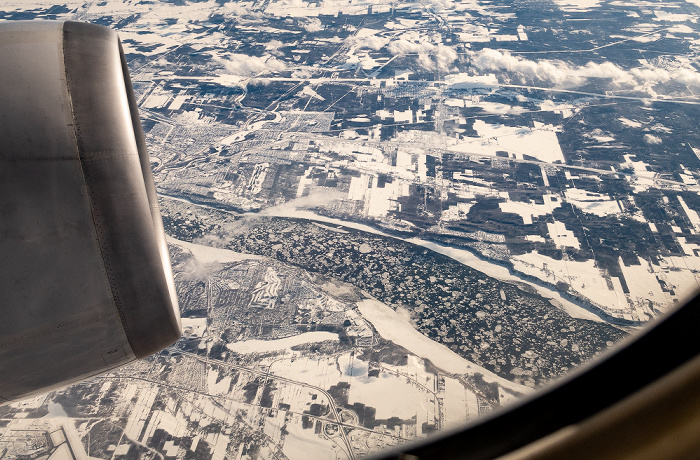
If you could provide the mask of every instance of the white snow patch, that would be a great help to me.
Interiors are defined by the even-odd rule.
[[[544,243],[546,242],[546,239],[544,238],[540,235],[526,235],[525,238],[528,241]]]
[[[265,258],[261,256],[240,253],[226,249],[217,248],[209,246],[185,242],[166,235],[166,242],[179,246],[190,251],[199,262],[204,264],[215,263],[220,263],[235,262],[245,260],[255,259],[259,260]]]
[[[563,118],[568,118],[572,116],[576,108],[573,104],[567,103],[556,103],[551,100],[545,100],[540,103],[539,107],[541,111],[548,111],[556,113],[561,114]]]
[[[210,368],[207,374],[207,388],[209,394],[224,394],[228,393],[231,383],[231,376],[229,375],[223,378],[217,383],[217,380],[219,376],[219,372],[216,370]]]
[[[338,334],[324,331],[316,331],[312,332],[308,332],[293,336],[274,340],[265,340],[253,339],[230,343],[225,346],[230,350],[237,353],[261,353],[287,349],[293,346],[308,343],[320,342],[329,340],[338,341],[339,339]]]
[[[202,337],[207,325],[207,318],[182,318],[181,322],[183,330],[186,336],[195,336]]]
[[[303,428],[300,415],[295,414],[287,425],[286,429],[289,433],[285,438],[284,444],[282,450],[287,457],[291,460],[306,460],[315,455],[322,452],[334,452],[335,443],[332,439],[328,439],[315,434],[315,431],[313,427],[305,429]]]
[[[600,6],[600,0],[555,0],[555,3],[560,6],[562,10],[570,12],[584,12],[589,11]]]
[[[416,330],[409,321],[407,312],[403,315],[375,299],[371,298],[357,303],[358,308],[365,319],[371,323],[382,337],[403,347],[420,357],[429,359],[433,364],[447,372],[460,374],[480,372],[490,381],[494,381],[505,387],[514,389],[520,392],[529,393],[528,388],[506,380],[487,370],[463,358],[445,346],[433,341]]]
[[[353,365],[353,377],[350,381],[350,386],[347,400],[351,404],[359,402],[376,409],[376,418],[380,419],[395,416],[404,419],[409,419],[416,415],[416,406],[428,406],[428,394],[403,377],[380,371],[379,377],[368,377],[367,369],[367,362],[354,360]],[[345,363],[339,362],[342,369]],[[389,399],[386,395],[393,395]],[[412,401],[408,405],[407,401]],[[467,418],[462,418],[462,422]]]
[[[611,280],[612,290],[608,285],[607,281],[596,266],[594,260],[576,261],[563,259],[559,260],[533,252],[515,256],[511,259],[515,270],[535,277],[552,284],[562,281],[567,283],[577,292],[617,316],[629,311],[629,306],[618,278],[612,276]]]
[[[565,223],[556,221],[552,223],[547,223],[548,232],[550,237],[558,247],[571,247],[576,249],[580,249],[580,243],[572,231],[566,228]]]
[[[450,89],[470,89],[483,87],[486,88],[498,86],[498,82],[497,77],[493,73],[485,75],[480,75],[474,76],[464,73],[458,73],[445,76],[445,81]]]
[[[561,206],[561,199],[556,195],[544,195],[543,198],[544,204],[539,204],[532,201],[528,203],[516,201],[510,201],[499,203],[499,207],[502,212],[519,214],[523,219],[524,224],[528,225],[533,223],[533,217],[539,217],[551,214],[553,209]]]
[[[473,154],[481,154],[495,157],[497,152],[504,151],[514,154],[516,158],[523,159],[525,155],[546,162],[565,162],[564,156],[557,138],[556,132],[561,128],[534,121],[534,127],[515,127],[496,124],[489,124],[481,120],[476,120],[473,126],[479,136],[478,138],[466,138],[448,149],[455,151]]]
[[[565,190],[566,201],[576,206],[586,212],[594,214],[603,217],[607,215],[616,214],[622,212],[617,201],[610,198],[610,196],[575,188],[571,188]]]
[[[647,261],[638,257],[639,265],[626,266],[620,259],[619,264],[629,290],[630,296],[633,300],[641,304],[645,304],[650,301],[660,307],[670,301],[670,296],[665,293],[662,289],[656,274],[657,269]]]

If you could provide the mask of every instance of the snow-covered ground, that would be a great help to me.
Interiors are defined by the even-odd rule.
[[[542,296],[549,299],[556,305],[560,307],[572,317],[597,321],[603,321],[598,316],[579,306],[564,297],[556,290],[533,283],[512,273],[504,266],[483,260],[469,251],[444,246],[417,238],[409,238],[404,240],[450,257],[463,264],[480,271],[489,276],[506,281],[527,283],[537,291]],[[270,216],[299,218],[328,223],[380,235],[391,238],[396,238],[377,229],[367,225],[319,215],[311,211],[305,210],[301,202],[299,208],[291,202],[281,206],[267,209],[264,214]],[[545,282],[548,279],[542,278]]]
[[[343,380],[350,383],[348,398],[349,405],[358,402],[376,408],[376,419],[387,419],[393,416],[408,420],[416,414],[417,408],[425,408],[434,406],[430,403],[431,394],[413,384],[404,377],[398,376],[383,372],[377,377],[368,377],[368,362],[354,359],[349,354],[339,357],[338,363],[343,371]],[[389,399],[387,395],[393,395]]]
[[[553,222],[547,224],[549,236],[554,242],[557,247],[570,247],[576,249],[580,249],[580,243],[574,233],[566,227],[565,223],[554,220]]]
[[[339,340],[338,334],[324,331],[314,331],[280,339],[270,340],[261,340],[255,339],[229,343],[225,346],[230,350],[237,353],[262,353],[291,348],[293,346],[308,343],[320,342],[328,340],[337,341]]]
[[[617,201],[613,199],[608,195],[597,193],[575,188],[570,188],[565,190],[566,201],[576,206],[586,212],[594,214],[602,217],[613,214],[617,214],[622,211]]]
[[[627,311],[629,307],[619,279],[615,277],[610,277],[611,289],[593,260],[582,261],[566,260],[558,260],[540,254],[536,252],[530,252],[525,254],[513,256],[512,261],[515,269],[521,272],[554,284],[558,282],[564,282],[570,285],[573,289],[599,305],[608,307],[612,310]]]
[[[525,159],[524,155],[535,158],[541,161],[550,163],[559,162],[564,163],[565,159],[556,135],[558,127],[535,122],[534,128],[524,127],[516,127],[487,123],[481,120],[476,120],[473,126],[479,136],[478,138],[467,138],[448,148],[454,151],[481,155],[496,156],[497,151],[505,151],[514,154],[516,158]]]
[[[327,456],[321,458],[331,460],[348,458],[347,455],[343,455],[342,451],[338,452],[339,443],[341,442],[339,438],[330,439],[316,435],[313,428],[304,429],[299,415],[292,415],[290,422],[285,426],[289,434],[285,438],[283,449],[284,454],[291,460],[305,460],[309,459],[310,455],[318,455],[321,453],[327,453]]]
[[[551,214],[554,209],[561,206],[562,202],[558,195],[548,194],[543,196],[543,204],[539,204],[534,202],[527,203],[518,201],[508,201],[499,203],[499,207],[502,212],[513,213],[520,215],[523,219],[524,224],[528,225],[533,223],[533,218],[537,218],[542,216]]]
[[[383,303],[372,298],[358,302],[357,306],[364,318],[368,320],[382,337],[403,347],[420,357],[429,359],[434,365],[448,373],[461,374],[481,373],[487,381],[497,382],[502,386],[524,394],[529,393],[531,389],[514,383],[502,378],[483,368],[463,358],[445,346],[430,339],[419,332],[410,324],[408,312],[395,311]]]
[[[266,259],[262,256],[239,253],[234,251],[182,241],[166,235],[166,242],[179,246],[191,252],[200,263],[204,264],[219,263],[236,262],[244,260],[261,260]]]

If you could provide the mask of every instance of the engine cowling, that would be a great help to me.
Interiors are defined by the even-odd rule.
[[[170,345],[181,336],[181,326],[172,274],[150,165],[127,67],[117,34],[106,27],[76,22],[17,22],[0,24],[0,402],[12,401],[61,386],[150,355]]]

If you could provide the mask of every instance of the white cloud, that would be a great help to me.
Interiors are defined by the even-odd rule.
[[[589,62],[585,66],[572,68],[574,72],[579,75],[586,78],[594,77],[599,78],[609,78],[616,84],[620,85],[625,84],[633,84],[634,80],[630,74],[620,67],[610,62],[597,63]]]
[[[314,73],[310,70],[305,68],[300,68],[302,69],[297,69],[293,70],[291,76],[294,78],[305,79],[303,80],[308,79],[312,77]]]
[[[572,78],[566,70],[547,61],[534,61],[514,56],[507,52],[503,53],[497,50],[491,49],[484,49],[471,55],[471,62],[473,66],[482,71],[504,71],[516,73],[527,78],[531,78],[548,81],[557,84],[563,84]]]
[[[427,42],[419,43],[412,42],[404,39],[401,39],[390,42],[387,49],[393,54],[400,56],[411,54],[418,54],[418,63],[423,67],[427,69],[437,69],[443,71],[448,71],[451,65],[458,57],[457,53],[451,47],[440,44],[436,45]]]
[[[434,7],[451,10],[449,9],[455,9],[455,2],[452,0],[431,0],[432,6],[433,4]]]
[[[660,123],[657,123],[649,127],[650,130],[657,132],[662,132],[668,134],[672,133],[674,131],[673,130],[665,126]]]
[[[320,19],[316,18],[311,18],[306,21],[301,23],[301,25],[306,31],[311,33],[316,32],[323,31],[324,27]]]
[[[654,145],[660,144],[662,143],[662,139],[658,137],[651,134],[645,134],[644,136],[644,140],[647,144]]]
[[[388,44],[390,40],[386,38],[375,35],[369,35],[371,36],[359,37],[352,37],[348,40],[348,44],[355,47],[360,48],[369,48],[374,50],[378,50],[382,48]]]
[[[666,83],[670,82],[683,84],[695,87],[700,87],[700,73],[694,70],[686,68],[682,68],[670,71],[660,68],[647,65],[647,66],[632,69],[631,72],[641,83],[651,84]]]
[[[324,206],[330,204],[338,198],[334,196],[323,192],[317,192],[306,196],[293,199],[281,204],[265,209],[257,213],[247,214],[244,215],[255,218],[256,216],[275,215],[293,215],[297,210],[312,209],[320,206]]]
[[[452,63],[456,60],[458,56],[456,52],[451,47],[440,45],[438,45],[435,55],[435,59],[440,70],[447,71]]]
[[[388,48],[391,53],[395,55],[418,54],[422,53],[426,53],[433,50],[435,46],[430,43],[419,43],[411,42],[407,40],[403,39],[399,39],[391,42]]]
[[[652,82],[656,82],[665,83],[671,79],[671,74],[667,71],[663,69],[650,66],[645,66],[643,67],[635,68],[630,71],[635,78],[642,83]]]
[[[265,50],[276,56],[281,56],[285,54],[280,49],[284,47],[289,46],[279,40],[277,40],[273,39],[265,45]]]
[[[484,49],[471,55],[471,63],[478,69],[484,71],[506,71],[515,73],[527,78],[548,82],[560,86],[576,86],[581,84],[588,78],[594,77],[601,78],[608,78],[618,85],[634,83],[634,79],[624,70],[611,62],[605,62],[601,64],[590,62],[583,66],[572,66],[562,61],[555,61],[543,60],[535,61],[511,55],[510,53],[491,49]]]
[[[211,12],[216,8],[215,2],[199,3],[186,2],[185,4],[176,6],[169,10],[169,13],[176,14],[180,22],[202,22],[207,20],[211,16]]]
[[[671,79],[685,84],[691,86],[700,86],[700,73],[693,70],[687,69],[680,69],[671,73]]]
[[[252,11],[245,6],[233,2],[229,2],[224,4],[222,8],[225,13],[234,16],[236,20],[240,23],[247,23],[258,22],[262,18],[264,14],[260,11]]]
[[[221,268],[220,264],[211,264],[204,265],[197,258],[191,257],[185,262],[183,267],[180,267],[181,271],[181,279],[189,281],[209,281],[212,276]]]
[[[264,78],[254,78],[252,79],[251,79],[247,82],[248,86],[265,86],[269,85],[272,81],[268,79]]]
[[[700,87],[700,73],[692,69],[684,68],[671,71],[649,65],[626,70],[611,62],[604,62],[600,63],[590,62],[581,66],[571,65],[565,62],[556,60],[541,60],[535,61],[492,49],[483,49],[478,52],[472,53],[470,57],[472,65],[480,71],[501,71],[510,72],[526,79],[533,79],[564,87],[578,86],[586,82],[590,78],[603,78],[610,79],[612,83],[618,86],[627,86],[632,87],[641,85],[648,87],[658,84],[673,82]]]
[[[226,71],[233,75],[244,76],[255,76],[274,71],[281,71],[286,69],[286,64],[272,56],[267,56],[260,57],[241,54],[231,54],[226,60],[220,60]]]

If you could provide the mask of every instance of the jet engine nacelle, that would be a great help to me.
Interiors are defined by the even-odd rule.
[[[76,22],[12,22],[0,26],[0,402],[13,401],[100,373],[163,349],[181,337],[181,327],[170,264],[150,166],[125,59],[116,33],[106,27]]]

